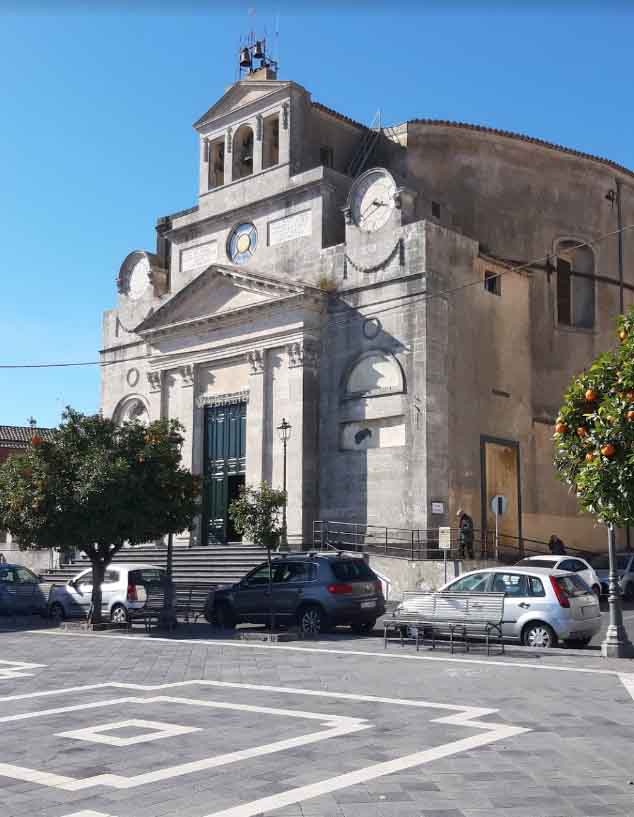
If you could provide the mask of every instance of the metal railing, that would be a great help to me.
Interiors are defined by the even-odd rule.
[[[496,542],[495,531],[474,529],[473,548],[463,547],[460,541],[460,532],[458,528],[450,528],[450,550],[439,548],[438,528],[424,529],[393,528],[385,526],[317,520],[313,524],[313,545],[320,548],[354,551],[414,560],[438,560],[449,559],[472,559],[512,564],[525,557],[549,553],[548,542],[525,537],[521,538],[503,533],[499,535]],[[572,548],[566,548],[567,555],[585,557],[593,555],[587,552]]]

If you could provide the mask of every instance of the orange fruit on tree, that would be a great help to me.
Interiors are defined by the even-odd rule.
[[[621,329],[618,334],[619,339],[623,342],[627,339],[628,335],[627,331],[625,329]]]
[[[631,410],[627,412],[626,416],[628,421],[634,421],[634,410]]]
[[[592,388],[588,388],[585,393],[585,397],[586,401],[591,402],[595,402],[598,398],[598,394],[596,390]]]
[[[555,428],[555,432],[561,434],[565,433],[568,429],[568,425],[565,422],[561,421],[556,423]]]
[[[588,434],[588,430],[585,426],[581,426],[576,429],[578,436],[582,438],[587,436]]]
[[[616,449],[612,443],[608,443],[601,447],[601,453],[606,457],[611,457],[615,455]]]
[[[634,390],[628,390],[625,394],[626,399],[630,402],[634,402]]]
[[[586,452],[585,458],[587,462],[591,462],[595,459],[595,455],[594,452],[588,452],[587,454]]]

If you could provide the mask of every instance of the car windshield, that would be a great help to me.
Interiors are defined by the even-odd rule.
[[[552,568],[557,561],[556,559],[535,559],[527,558],[517,562],[517,566],[537,567],[541,567]]]
[[[577,574],[572,574],[565,576],[561,576],[556,579],[558,585],[565,592],[567,596],[573,598],[573,597],[585,595],[592,592],[591,591],[587,584]]]
[[[592,565],[595,570],[609,570],[609,559],[607,555],[596,556],[592,561]],[[631,557],[628,555],[617,555],[617,570],[621,572],[626,571]]]
[[[331,570],[338,581],[369,581],[376,580],[377,577],[367,564],[364,559],[359,559],[331,561]]]

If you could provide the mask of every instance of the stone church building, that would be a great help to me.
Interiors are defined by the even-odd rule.
[[[116,419],[177,417],[186,428],[184,463],[208,478],[203,515],[191,537],[196,545],[235,539],[226,508],[243,483],[282,486],[283,450],[277,429],[284,418],[291,425],[287,465],[289,542],[311,542],[315,519],[418,530],[453,525],[459,506],[471,513],[477,529],[493,527],[490,498],[503,493],[509,502],[500,527],[508,537],[545,540],[554,532],[574,547],[603,547],[605,538],[556,479],[552,467],[552,427],[567,381],[614,340],[614,319],[619,310],[619,243],[615,232],[619,210],[623,225],[634,222],[634,173],[614,162],[521,135],[462,123],[420,119],[389,128],[369,128],[313,100],[308,90],[263,68],[234,83],[193,125],[199,136],[199,194],[195,206],[158,218],[156,249],[131,251],[118,272],[118,305],[103,316],[102,410]],[[634,281],[626,260],[634,257],[634,236],[625,233],[621,250],[625,259],[625,306],[633,302]]]

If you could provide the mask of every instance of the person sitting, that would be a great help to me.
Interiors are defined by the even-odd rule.
[[[566,555],[565,545],[561,539],[557,536],[553,534],[550,538],[548,543],[549,549],[552,555]]]

